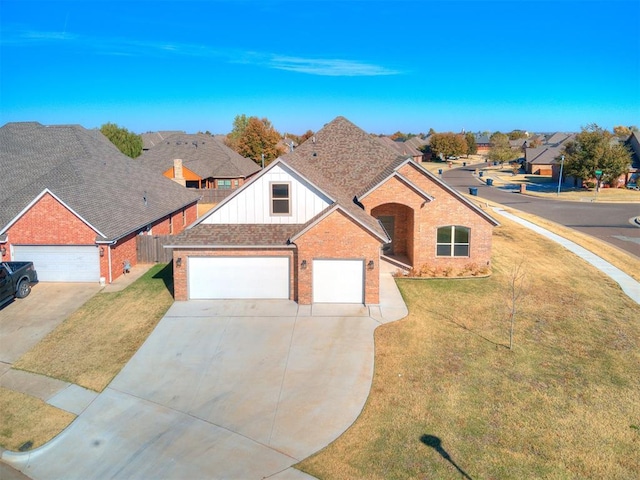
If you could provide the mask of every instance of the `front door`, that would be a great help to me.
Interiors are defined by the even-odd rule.
[[[382,224],[385,230],[391,239],[391,241],[383,246],[383,255],[393,255],[394,253],[395,221],[395,216],[379,216],[378,219]]]

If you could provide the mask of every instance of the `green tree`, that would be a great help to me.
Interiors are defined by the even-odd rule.
[[[510,132],[509,132],[508,136],[509,140],[515,140],[528,138],[527,131],[517,129]]]
[[[143,145],[142,137],[141,136],[129,131],[125,128],[113,123],[106,123],[101,126],[100,131],[104,135],[124,154],[132,158],[136,158],[142,153]]]
[[[280,134],[273,126],[267,118],[247,117],[243,114],[236,117],[234,121],[234,129],[226,136],[226,144],[244,157],[251,158],[261,166],[264,155],[265,165],[285,152],[278,147],[281,138]]]
[[[488,159],[495,162],[496,161],[501,163],[516,159],[520,156],[520,152],[511,148],[509,141],[509,137],[507,135],[500,132],[495,132],[490,136],[491,147],[488,155]]]
[[[473,133],[469,132],[465,134],[465,140],[467,144],[467,156],[470,155],[476,155],[478,150],[476,141],[475,136]]]
[[[631,130],[629,127],[623,126],[615,126],[613,129],[613,134],[622,139],[627,139],[631,134]]]
[[[595,124],[591,124],[582,128],[573,141],[568,141],[562,152],[565,157],[565,172],[569,175],[579,178],[584,181],[594,178],[596,170],[602,170],[602,175],[600,181],[615,186],[619,177],[628,171],[631,164],[631,155],[625,146],[618,142],[613,140],[613,134]]]
[[[430,147],[434,155],[441,157],[445,159],[451,156],[457,156],[466,155],[468,150],[467,142],[464,136],[460,134],[448,133],[436,133],[431,136]]]

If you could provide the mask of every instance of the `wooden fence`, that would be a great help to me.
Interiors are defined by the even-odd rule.
[[[167,235],[139,235],[136,237],[137,251],[137,259],[138,263],[168,263],[172,261],[172,249],[163,248],[163,246],[171,243],[171,240],[175,237]]]

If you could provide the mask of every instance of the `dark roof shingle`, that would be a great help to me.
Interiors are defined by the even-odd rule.
[[[198,200],[199,195],[184,188],[123,154],[105,137],[97,130],[88,130],[78,125],[46,126],[33,122],[29,123],[9,123],[0,128],[0,203],[0,231],[6,228],[8,224],[40,194],[47,189],[103,235],[103,240],[115,240],[144,227]]]

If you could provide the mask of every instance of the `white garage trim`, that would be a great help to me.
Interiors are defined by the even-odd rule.
[[[364,260],[313,260],[313,303],[364,303]]]
[[[13,260],[18,261],[29,261],[33,262],[38,275],[39,281],[60,282],[100,282],[100,269],[98,248],[94,245],[13,245]]]
[[[289,257],[188,257],[188,290],[190,299],[289,299],[290,281],[289,266]]]

